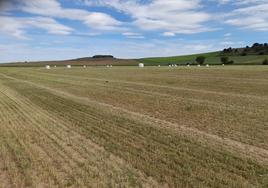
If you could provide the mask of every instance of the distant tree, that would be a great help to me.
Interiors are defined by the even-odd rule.
[[[221,62],[224,64],[228,64],[226,63],[230,60],[229,59],[228,57],[221,57]]]
[[[230,47],[228,48],[223,50],[223,53],[230,53],[234,50]]]
[[[243,56],[252,55],[261,55],[268,54],[268,43],[254,43],[253,45],[244,47],[245,48],[231,48],[231,47],[223,49],[224,50],[220,53],[223,55],[239,55]]]
[[[255,48],[260,46],[260,44],[258,43],[254,43],[252,46],[252,48]]]
[[[233,60],[229,60],[231,61],[227,61],[226,64],[230,65],[235,63],[234,62]]]
[[[262,64],[264,65],[268,65],[268,59],[265,59]]]
[[[114,58],[114,56],[110,55],[95,55],[91,58]]]
[[[248,53],[245,52],[241,53],[241,56],[247,56],[247,54]]]
[[[196,62],[201,65],[203,65],[205,61],[206,58],[203,56],[199,56],[196,58]]]

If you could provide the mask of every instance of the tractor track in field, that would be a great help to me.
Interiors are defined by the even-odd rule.
[[[84,169],[80,166],[90,157],[94,158],[101,156],[106,156],[104,148],[101,147],[87,139],[62,120],[52,116],[45,111],[36,106],[29,101],[10,89],[2,86],[0,93],[10,100],[13,104],[5,105],[6,113],[9,114],[5,119],[15,119],[10,116],[12,113],[21,117],[25,117],[25,121],[29,123],[30,127],[22,126],[26,130],[34,130],[32,134],[36,134],[35,143],[40,138],[44,138],[46,142],[38,142],[34,145],[32,145],[30,140],[25,140],[28,141],[21,144],[26,149],[29,156],[34,155],[36,153],[43,153],[44,157],[40,161],[44,160],[42,167],[48,172],[54,171],[55,173],[49,175],[54,176],[54,184],[64,185],[61,179],[70,178],[75,180],[77,177],[82,178],[87,181],[86,184],[81,184],[82,180],[75,183],[79,183],[84,186],[91,183],[89,180],[82,171],[77,170],[75,177],[72,173],[74,169]],[[110,168],[119,170],[124,168],[131,169],[132,167],[127,164],[121,159],[109,153],[109,157],[104,160],[106,164],[110,166]],[[150,184],[157,185],[156,181],[151,178],[147,180],[144,174],[135,169],[136,173],[140,176],[142,181],[149,186]],[[15,134],[16,126],[21,124],[16,120],[12,123],[12,127],[7,130]],[[48,121],[55,124],[53,127],[45,126],[43,121]],[[51,170],[46,165],[46,163],[50,164]],[[68,141],[70,134],[72,134],[71,139]],[[88,161],[93,164],[94,160],[92,162]],[[16,136],[14,137],[18,138],[20,137]],[[36,157],[30,157],[35,159]],[[96,165],[102,165],[101,163]]]
[[[9,175],[5,166],[5,164],[0,155],[0,187],[7,188],[12,188],[10,179]]]
[[[238,94],[230,92],[211,91],[207,90],[199,89],[195,89],[183,87],[167,86],[159,84],[154,84],[137,82],[129,81],[112,80],[107,78],[107,79],[96,78],[92,77],[74,76],[60,74],[44,73],[38,73],[48,75],[65,77],[70,78],[77,78],[87,80],[103,81],[104,82],[108,80],[112,83],[120,83],[136,85],[141,86],[146,86],[150,87],[163,88],[180,91],[186,91],[200,93],[219,95],[226,96],[230,97],[230,96],[234,97],[251,98],[256,99],[262,101],[267,101],[268,99],[268,98],[263,96],[259,96],[243,94]]]
[[[221,103],[221,101],[214,102],[209,100],[203,99],[197,99],[193,97],[184,97],[166,93],[163,93],[155,91],[149,91],[142,89],[129,88],[124,86],[113,85],[111,86],[107,84],[103,83],[94,83],[93,86],[103,87],[104,88],[108,88],[112,90],[118,91],[130,94],[136,93],[140,95],[149,96],[154,95],[164,98],[162,99],[167,99],[173,102],[186,101],[189,103],[199,105],[204,105],[209,106],[211,108],[216,108],[221,110],[225,109],[226,110],[238,110],[241,112],[251,115],[257,112],[259,113],[263,113],[263,110],[261,110],[254,108],[249,104],[245,106],[240,106],[239,103],[231,104],[227,104]],[[57,80],[57,82],[65,84],[67,84],[68,83],[61,80]],[[35,75],[31,75],[31,77],[37,78],[37,76]],[[68,84],[71,84],[72,80],[70,80]],[[82,86],[84,85],[80,83],[77,83],[81,86]],[[48,79],[46,80],[50,81],[52,80]],[[91,83],[87,83],[87,85],[89,84],[93,84]],[[263,102],[262,105],[264,106]]]
[[[74,100],[84,104],[94,105],[106,108],[111,111],[115,114],[119,114],[122,116],[128,117],[137,121],[149,124],[156,127],[165,128],[169,128],[176,131],[177,133],[185,136],[190,137],[204,144],[216,147],[217,148],[222,148],[244,158],[248,158],[258,162],[259,163],[264,165],[268,165],[268,150],[251,145],[245,144],[231,139],[225,138],[220,137],[216,135],[207,133],[193,128],[186,127],[182,125],[177,124],[166,121],[135,112],[127,110],[123,108],[104,103],[95,100],[91,100],[85,97],[81,97],[59,90],[40,85],[33,82],[18,79],[4,74],[0,74],[4,77],[18,82],[23,83],[29,84],[37,88],[43,89],[54,94],[65,98]]]
[[[35,157],[32,156],[35,155],[36,151],[38,152],[42,151],[45,155],[44,157],[46,162],[51,161],[55,164],[53,165],[58,166],[57,162],[54,160],[53,162],[53,157],[52,155],[54,146],[52,145],[46,145],[45,143],[41,142],[37,142],[35,146],[31,146],[31,141],[26,139],[28,138],[26,137],[19,139],[18,135],[17,137],[18,132],[20,132],[23,130],[27,131],[30,128],[35,131],[32,134],[28,135],[31,138],[33,138],[32,135],[35,134],[39,136],[38,138],[42,138],[46,137],[46,139],[48,139],[52,137],[43,131],[39,129],[40,125],[39,124],[40,122],[36,120],[34,115],[36,112],[32,113],[33,112],[34,111],[27,111],[27,113],[24,111],[28,109],[26,108],[25,110],[25,106],[21,107],[22,106],[17,106],[18,104],[10,98],[10,102],[9,103],[5,108],[6,112],[5,115],[10,123],[9,122],[9,126],[5,126],[6,130],[15,136],[12,136],[18,141],[22,143],[21,146],[26,150],[27,154],[31,159]],[[16,116],[20,117],[20,121],[16,118],[11,118],[13,117],[12,116],[8,114],[16,114]],[[31,127],[26,127],[25,125],[26,121],[28,125],[36,125]],[[17,109],[12,109],[8,110],[9,106],[13,106]],[[46,169],[46,164],[42,164],[42,168]],[[22,124],[21,122],[21,118],[25,119]],[[6,95],[6,97],[10,97],[10,95]],[[60,156],[58,152],[56,156]],[[35,138],[32,142],[37,140]],[[31,149],[34,147],[35,149],[36,150]],[[3,89],[1,92],[3,93]],[[49,153],[46,151],[50,151]],[[57,169],[53,169],[54,171]],[[30,115],[27,114],[31,113]],[[14,103],[16,104],[11,104]]]

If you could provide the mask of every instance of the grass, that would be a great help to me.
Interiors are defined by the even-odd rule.
[[[0,187],[36,187],[40,186],[61,187],[163,187],[266,187],[268,183],[268,143],[267,118],[268,68],[264,66],[218,66],[212,67],[148,68],[141,69],[134,67],[95,68],[74,68],[70,69],[60,68],[48,70],[41,68],[0,68],[0,181]]]
[[[196,64],[195,60],[197,56],[201,55],[206,57],[206,64],[211,64],[213,65],[222,64],[221,59],[220,61],[220,56],[219,52],[213,52],[209,53],[191,55],[180,56],[166,57],[159,57],[145,58],[138,60],[141,62],[145,63],[145,65],[158,65],[177,64],[181,64],[186,65],[184,64],[191,63]],[[249,55],[245,56],[237,55],[233,55],[228,57],[235,62],[235,65],[253,65],[262,64],[263,60],[267,58],[268,58],[268,55]]]

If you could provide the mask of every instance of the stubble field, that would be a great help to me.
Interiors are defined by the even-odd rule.
[[[214,67],[189,67],[167,68],[146,67],[142,69],[135,67],[115,67],[111,68],[93,67],[84,69],[80,67],[70,69],[56,68],[49,70],[42,68],[0,68],[0,187],[190,187],[268,187],[268,66],[216,66]]]

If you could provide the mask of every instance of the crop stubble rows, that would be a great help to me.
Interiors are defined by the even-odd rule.
[[[4,170],[12,183],[18,186],[24,184],[35,185],[49,181],[49,185],[90,185],[99,184],[103,186],[109,183],[116,185],[157,186],[162,185],[191,187],[197,184],[201,186],[221,186],[238,187],[265,186],[267,182],[267,133],[265,127],[267,122],[265,118],[267,98],[261,96],[265,90],[253,95],[232,93],[230,103],[227,97],[222,101],[215,97],[217,90],[206,94],[212,97],[207,99],[197,91],[202,89],[181,89],[182,94],[177,91],[174,86],[157,87],[157,84],[148,82],[144,84],[130,80],[123,82],[114,78],[92,78],[92,75],[76,75],[76,71],[67,73],[62,70],[53,74],[42,71],[30,70],[18,73],[17,70],[1,74],[2,79],[1,88],[1,130],[1,147],[6,155],[1,157],[5,164]],[[257,132],[252,134],[249,129],[250,125],[256,125]],[[242,125],[235,121],[235,116],[247,124]],[[245,103],[232,105],[236,98]],[[242,120],[244,115],[255,117]],[[219,128],[212,127],[214,123],[219,123]],[[112,170],[107,172],[109,165],[114,166]],[[232,120],[222,124],[227,117]],[[225,129],[229,131],[225,134],[221,133]],[[213,118],[224,114],[224,117]],[[87,149],[90,145],[90,155]],[[221,140],[222,135],[227,138]],[[33,174],[39,172],[43,175]],[[91,172],[95,168],[95,174]],[[263,82],[261,86],[267,84]],[[193,94],[195,90],[197,95]]]

